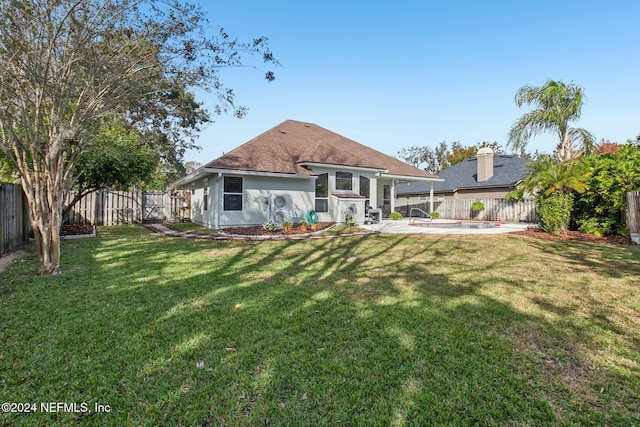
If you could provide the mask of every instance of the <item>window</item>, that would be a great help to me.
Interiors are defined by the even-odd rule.
[[[316,212],[328,212],[328,173],[318,175],[316,180],[315,195],[315,208]]]
[[[206,178],[204,179],[203,188],[203,195],[204,193],[203,200],[203,208],[205,211],[208,210],[208,178]]]
[[[243,208],[243,177],[224,176],[223,193],[223,209],[226,211],[241,211]]]
[[[364,197],[368,199],[370,198],[370,179],[364,176],[360,176],[359,190],[359,194]]]
[[[370,208],[370,179],[364,176],[360,176],[359,179],[359,194],[364,197],[366,198],[365,201],[365,213],[366,211],[367,213]]]
[[[422,201],[426,201],[427,200],[427,196],[423,194],[424,195],[420,195],[419,199]]]
[[[391,203],[391,186],[386,184],[384,185],[383,186],[383,204],[386,205],[390,205]]]
[[[353,181],[352,183],[353,174],[350,172],[336,172],[336,190],[341,190],[352,191],[353,187]]]

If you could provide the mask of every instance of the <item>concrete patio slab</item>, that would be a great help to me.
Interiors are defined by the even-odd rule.
[[[512,232],[523,231],[530,227],[534,226],[537,224],[525,223],[491,223],[487,226],[482,222],[435,219],[430,222],[415,222],[411,223],[407,218],[402,220],[384,220],[377,224],[360,225],[361,227],[371,231],[376,231],[382,233],[407,234],[500,234]]]

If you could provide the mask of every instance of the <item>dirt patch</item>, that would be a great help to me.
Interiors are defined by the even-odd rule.
[[[222,230],[225,234],[240,235],[248,236],[275,235],[286,235],[305,234],[311,232],[310,228],[303,232],[299,227],[294,227],[291,233],[286,233],[282,230],[277,230],[273,232],[267,231],[261,226],[248,226],[246,227],[225,228]],[[330,227],[335,223],[329,222],[319,222],[318,225],[317,231],[323,230]]]
[[[26,255],[28,251],[22,250],[18,250],[16,251],[11,253],[5,254],[0,257],[0,272],[5,270],[13,261],[22,257]]]
[[[551,240],[577,241],[593,243],[601,243],[615,245],[629,245],[634,244],[630,237],[617,235],[605,236],[597,236],[570,230],[558,235],[555,235],[545,232],[538,228],[532,228],[525,231],[510,233],[516,235],[522,235],[544,239]]]
[[[62,236],[83,235],[89,235],[93,234],[93,226],[89,224],[66,224],[61,227],[60,233]]]

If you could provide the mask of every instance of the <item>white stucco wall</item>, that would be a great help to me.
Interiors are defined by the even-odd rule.
[[[339,199],[332,197],[333,194],[348,193],[352,193],[359,194],[360,188],[360,176],[364,176],[370,180],[370,203],[372,207],[376,207],[379,199],[381,204],[382,196],[381,188],[378,190],[380,180],[373,171],[369,171],[344,167],[338,169],[319,166],[314,166],[313,171],[319,175],[324,173],[328,173],[329,196],[328,198],[329,208],[327,213],[318,212],[319,221],[324,222],[340,222],[344,221],[344,211],[348,205]],[[350,172],[353,174],[352,179],[352,190],[336,190],[336,171]],[[356,221],[364,222],[364,209],[358,209]],[[360,215],[362,218],[358,219]]]
[[[296,222],[303,218],[306,211],[314,208],[315,180],[311,178],[283,178],[263,176],[243,176],[243,211],[224,211],[223,204],[222,179],[217,189],[219,207],[219,228],[252,225],[260,225],[266,222],[270,216],[270,202],[272,195],[287,195],[291,198],[290,221]]]
[[[363,224],[365,219],[365,199],[342,199],[334,198],[330,208],[332,214],[335,222],[341,223],[345,221],[345,213],[350,207],[354,207],[353,217],[356,224]]]
[[[240,174],[223,174],[213,173],[204,178],[199,178],[193,183],[187,184],[180,188],[192,191],[191,198],[191,221],[212,228],[219,228],[254,225],[261,225],[269,219],[271,214],[270,205],[272,195],[287,195],[291,198],[290,221],[295,222],[301,220],[309,209],[315,209],[315,177],[284,177],[255,174],[244,175]],[[318,212],[319,222],[344,222],[344,211],[353,201],[348,202],[331,196],[334,194],[347,193],[359,194],[360,175],[370,179],[370,206],[381,207],[383,200],[383,184],[391,184],[391,179],[379,178],[374,172],[359,170],[351,170],[346,167],[338,170],[353,173],[352,190],[336,190],[336,169],[319,167],[314,167],[314,172],[319,175],[328,172],[329,196],[329,208],[327,213]],[[224,197],[223,188],[224,176],[241,176],[243,180],[243,209],[239,211],[224,211]],[[357,204],[356,222],[360,223],[364,221],[364,207],[361,208],[360,203],[364,206],[364,200]],[[204,187],[206,182],[208,189],[207,210],[204,206]]]
[[[191,191],[191,221],[201,225],[204,225],[210,227],[213,225],[211,213],[211,178],[208,182],[208,205],[206,211],[204,208],[204,179],[200,179],[183,188],[190,191]]]

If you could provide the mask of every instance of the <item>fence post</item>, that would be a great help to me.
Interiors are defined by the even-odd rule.
[[[8,183],[0,183],[0,254],[13,250],[27,240],[31,232],[29,211],[27,201],[21,186]]]
[[[627,212],[626,210],[627,227],[629,228],[630,234],[632,239],[635,243],[640,244],[640,190],[635,192],[630,192],[626,194],[627,202]]]

